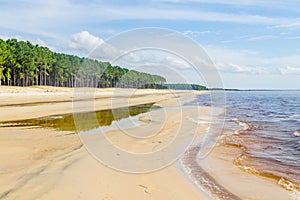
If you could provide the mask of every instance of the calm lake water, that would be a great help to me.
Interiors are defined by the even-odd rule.
[[[226,92],[226,106],[225,129],[230,131],[225,133],[220,142],[225,145],[241,148],[243,153],[236,158],[235,164],[245,169],[249,172],[279,180],[279,184],[289,190],[292,190],[300,187],[300,107],[300,91],[235,91],[233,92]],[[210,94],[199,96],[197,103],[199,105],[209,105]]]

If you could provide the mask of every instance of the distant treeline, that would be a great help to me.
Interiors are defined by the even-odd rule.
[[[169,89],[178,90],[206,90],[208,89],[204,86],[196,84],[164,84],[165,87]]]
[[[181,90],[209,90],[204,86],[196,84],[146,84],[142,86],[144,87],[142,88],[149,88],[164,89]]]
[[[28,86],[39,85],[52,86],[75,87],[92,87],[105,88],[109,87],[132,88],[148,88],[163,89],[186,90],[206,90],[207,87],[195,84],[165,84],[166,80],[164,77],[128,69],[117,66],[113,66],[109,63],[87,58],[82,58],[77,56],[53,52],[49,48],[37,45],[34,45],[27,41],[18,41],[15,39],[9,39],[5,41],[0,38],[0,85],[17,86]]]
[[[160,87],[167,81],[164,77],[127,69],[117,66],[113,66],[107,62],[102,62],[87,58],[83,58],[76,56],[53,52],[49,49],[38,45],[34,45],[29,42],[19,41],[15,39],[4,40],[0,39],[0,85],[19,86],[45,85],[50,86],[79,87],[83,86],[88,87],[97,87],[102,88],[111,87],[134,88],[153,88]]]

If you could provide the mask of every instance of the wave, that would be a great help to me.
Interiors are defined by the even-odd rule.
[[[241,200],[240,198],[232,193],[226,189],[221,185],[211,176],[203,169],[201,168],[197,162],[197,156],[201,148],[200,146],[193,146],[188,149],[181,160],[182,165],[185,171],[198,188],[205,192],[212,198],[218,200]]]
[[[295,184],[284,178],[280,178],[280,180],[278,182],[279,185],[284,188],[288,191],[289,197],[292,200],[299,200],[300,198],[300,193],[299,188],[296,187]]]
[[[291,181],[286,178],[282,177],[279,176],[269,172],[265,172],[258,170],[253,167],[251,167],[242,163],[243,159],[244,160],[248,158],[243,154],[239,154],[234,161],[234,164],[240,168],[242,170],[250,174],[257,175],[255,176],[260,176],[270,178],[277,180],[278,180],[277,184],[283,188],[288,192],[289,198],[291,200],[300,200],[300,186],[297,184]]]
[[[298,130],[294,132],[294,136],[299,137],[300,137],[300,130]]]
[[[290,194],[290,199],[300,200],[300,182],[299,178],[300,174],[299,164],[300,148],[300,142],[297,137],[300,137],[300,111],[299,102],[300,98],[299,93],[270,93],[228,93],[227,110],[227,123],[224,128],[232,129],[231,134],[224,134],[221,138],[220,145],[225,145],[229,148],[241,148],[240,155],[236,154],[236,158],[234,164],[244,171],[248,173],[270,178],[274,180]],[[284,105],[280,104],[284,101]]]
[[[289,199],[294,200],[300,200],[300,185],[292,181],[285,177],[281,177],[282,173],[279,173],[273,172],[267,169],[261,168],[263,169],[259,168],[262,167],[262,163],[258,160],[246,160],[250,158],[248,156],[242,153],[242,154],[237,155],[235,159],[234,160],[233,164],[240,168],[243,171],[254,175],[273,179],[277,181],[278,185],[285,189],[288,193],[289,197]],[[237,147],[237,145],[233,144],[227,144],[225,145]],[[255,167],[255,163],[258,163],[260,167]],[[244,149],[246,148],[238,145],[239,148]]]
[[[242,121],[238,118],[233,118],[232,120],[242,127],[243,127],[243,129],[244,131],[251,130],[251,128],[250,124],[247,123]]]

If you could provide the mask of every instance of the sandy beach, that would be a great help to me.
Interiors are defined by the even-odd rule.
[[[1,127],[0,132],[0,199],[207,199],[205,195],[195,188],[177,168],[174,164],[156,172],[141,174],[130,174],[117,171],[103,165],[92,157],[85,149],[77,134],[69,131],[59,131],[34,127]],[[0,92],[0,122],[18,120],[68,113],[72,113],[72,90],[65,88],[54,88],[48,87],[26,88],[1,87]],[[173,94],[167,91],[155,90],[126,91],[126,95],[131,94],[130,105],[149,103],[155,102],[161,106],[175,106],[178,100]],[[160,140],[159,144],[167,143],[170,137],[166,137],[166,131],[172,131],[172,125],[167,125],[159,136],[150,140],[139,142],[124,138],[115,141],[118,145],[129,146],[136,151],[147,151],[157,145],[153,140]],[[105,109],[112,107],[108,99],[114,94],[114,89],[103,89],[96,92],[96,109]],[[191,92],[178,92],[182,102],[191,97]],[[121,107],[127,105],[117,104]],[[127,95],[122,98],[128,99]],[[112,134],[112,139],[116,137]],[[170,121],[166,123],[175,123]]]
[[[202,200],[210,198],[192,183],[197,181],[178,168],[179,161],[153,172],[136,174],[120,172],[104,165],[93,157],[87,150],[85,145],[89,144],[90,150],[97,145],[106,145],[101,143],[94,144],[93,141],[103,141],[94,135],[84,138],[80,137],[72,131],[59,131],[54,129],[31,126],[24,127],[0,127],[0,199],[109,199],[113,200],[126,199],[189,199]],[[171,145],[174,151],[180,149],[183,144],[187,144],[192,136],[197,138],[207,132],[208,124],[202,123],[198,124],[189,119],[197,117],[201,113],[202,117],[211,118],[207,114],[213,108],[209,107],[187,108],[180,112],[176,108],[182,104],[192,100],[196,94],[201,94],[202,92],[155,90],[99,89],[93,92],[94,102],[93,106],[94,110],[101,110],[150,103],[171,109],[143,114],[139,119],[145,124],[125,130],[130,134],[124,134],[119,130],[112,130],[105,132],[105,136],[112,144],[121,148],[128,152],[141,153],[153,153]],[[195,163],[202,174],[206,174],[228,192],[232,193],[238,199],[276,199],[280,200],[289,199],[289,193],[279,186],[275,180],[261,177],[245,172],[233,164],[236,153],[221,146],[217,146],[208,157]],[[68,88],[40,87],[25,88],[11,87],[0,87],[0,122],[15,121],[69,113],[73,113],[73,104],[74,94],[72,89]],[[155,166],[151,161],[143,163],[142,167]],[[80,111],[90,111],[90,107],[79,107]],[[116,159],[122,160],[122,154],[117,154]],[[148,130],[157,130],[155,136]]]

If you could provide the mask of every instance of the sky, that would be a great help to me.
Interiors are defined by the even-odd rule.
[[[184,36],[189,37],[203,48],[213,62],[221,78],[224,88],[253,89],[300,89],[299,79],[300,75],[300,2],[296,0],[281,1],[277,0],[165,0],[150,0],[146,1],[138,0],[89,0],[0,0],[0,39],[16,38],[22,40],[28,40],[33,43],[48,47],[54,51],[83,56],[89,56],[89,52],[98,44],[102,44],[106,41],[125,31],[148,27],[163,28],[176,31]],[[173,64],[177,59],[164,59],[163,65]],[[178,68],[174,65],[178,73],[184,73],[184,69]],[[192,82],[197,82],[190,73]],[[189,75],[186,72],[187,80]]]

